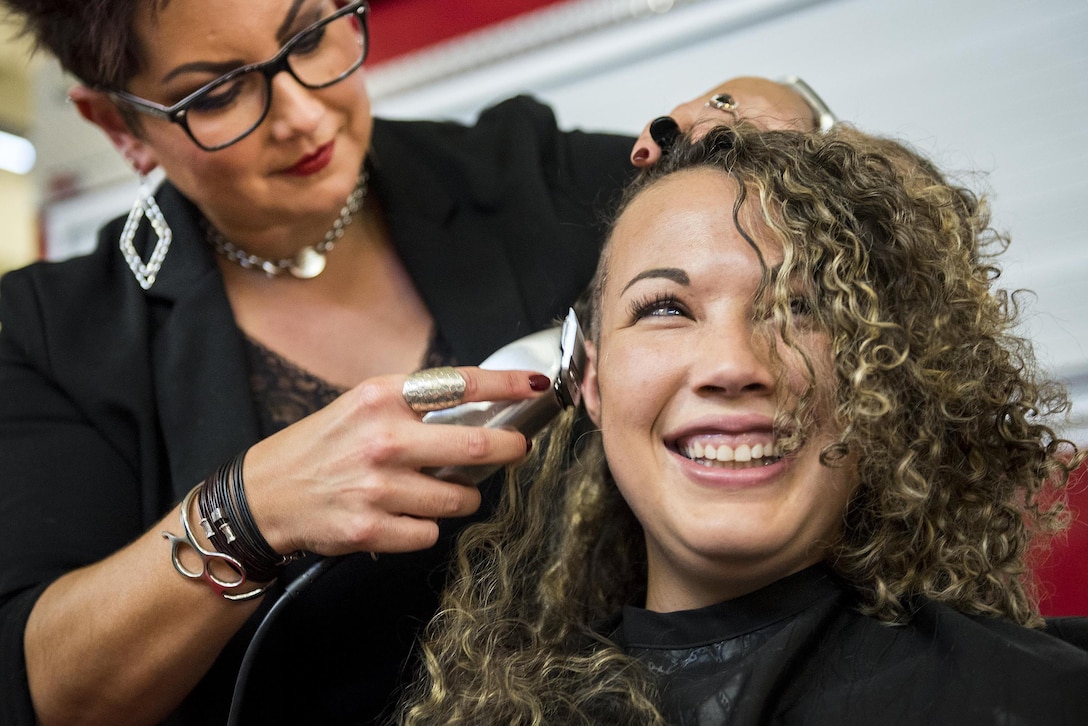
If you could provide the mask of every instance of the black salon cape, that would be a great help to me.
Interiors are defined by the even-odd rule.
[[[156,196],[175,237],[155,286],[145,293],[137,284],[116,248],[123,219],[106,226],[94,254],[62,263],[36,264],[4,276],[0,295],[0,725],[33,723],[21,646],[26,618],[45,585],[66,572],[104,558],[146,530],[218,465],[258,439],[258,422],[250,392],[243,340],[232,317],[214,255],[203,239],[194,207],[168,184]],[[592,277],[609,210],[628,176],[631,138],[559,131],[550,109],[524,97],[498,104],[469,128],[457,124],[375,120],[370,193],[379,196],[394,245],[457,361],[471,365],[515,338],[548,326],[564,314]],[[318,580],[278,620],[259,659],[246,700],[246,724],[369,724],[388,703],[414,640],[436,605],[451,536],[462,522],[447,520],[438,547],[411,555],[354,556]],[[261,610],[235,639],[171,723],[223,724],[239,659]],[[153,241],[145,220],[138,243],[147,257]],[[497,486],[487,486],[483,513],[490,511]],[[361,351],[382,341],[355,340]],[[132,648],[140,649],[140,633],[132,632]],[[171,567],[164,540],[162,567]]]
[[[1088,723],[1088,652],[1049,635],[994,618],[971,617],[930,601],[918,602],[908,625],[890,626],[858,613],[848,588],[824,566],[814,566],[746,596],[703,609],[671,613],[656,613],[627,607],[617,621],[600,627],[614,641],[648,666],[661,686],[665,716],[674,726],[750,726],[766,724],[817,726],[872,725],[1025,726],[1082,726]],[[1082,624],[1070,619],[1069,627]]]

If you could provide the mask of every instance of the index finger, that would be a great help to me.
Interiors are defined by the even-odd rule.
[[[464,401],[519,400],[533,397],[553,386],[548,376],[538,371],[520,370],[495,370],[476,367],[457,367],[458,372],[465,378]]]
[[[529,398],[551,387],[551,379],[542,373],[525,370],[487,370],[476,367],[425,369],[405,377],[402,392],[405,405],[417,414],[448,408],[467,402],[477,402],[503,400],[511,401]]]

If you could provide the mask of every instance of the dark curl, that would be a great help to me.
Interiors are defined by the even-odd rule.
[[[152,13],[165,6],[170,0],[2,0],[8,14],[21,20],[22,34],[33,38],[36,49],[44,49],[56,57],[63,68],[88,86],[123,90],[131,78],[142,69],[144,52],[133,29],[134,17],[141,2],[149,3]]]
[[[994,259],[1009,241],[991,228],[984,200],[956,184],[904,145],[841,127],[827,134],[761,131],[742,127],[714,131],[696,144],[681,143],[630,187],[623,206],[669,174],[712,168],[734,179],[738,192],[732,215],[743,235],[782,247],[784,261],[776,274],[765,269],[754,312],[774,342],[815,360],[789,333],[798,288],[808,297],[808,319],[825,331],[831,346],[831,365],[809,365],[809,390],[780,417],[783,430],[800,432],[790,444],[803,447],[817,381],[833,378],[834,415],[841,434],[821,455],[828,467],[856,462],[859,484],[844,516],[843,536],[828,552],[827,562],[855,589],[860,610],[888,623],[907,621],[920,597],[940,601],[964,613],[1000,617],[1028,626],[1042,624],[1026,564],[1028,550],[1063,527],[1062,489],[1085,455],[1051,427],[1070,405],[1063,388],[1038,375],[1030,344],[1015,333],[1019,313],[1016,295],[995,287],[1000,274]],[[644,669],[589,626],[644,598],[646,572],[640,528],[608,472],[599,431],[581,435],[572,465],[569,420],[552,427],[550,443],[533,447],[545,459],[507,487],[497,518],[466,530],[459,545],[455,575],[424,648],[427,673],[405,711],[405,723],[661,723]],[[598,342],[597,319],[609,255],[607,245],[581,315]]]

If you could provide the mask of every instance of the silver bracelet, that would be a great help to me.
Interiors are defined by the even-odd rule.
[[[219,552],[208,550],[201,546],[194,536],[189,520],[189,510],[193,500],[204,485],[200,483],[188,493],[181,504],[180,517],[184,538],[164,530],[161,535],[171,543],[171,559],[173,566],[177,572],[188,579],[205,581],[216,594],[230,601],[245,601],[256,597],[264,593],[271,583],[261,586],[249,591],[235,594],[227,591],[246,585],[247,579],[245,568],[236,558]],[[180,550],[181,546],[188,546],[201,558],[202,568],[198,571],[190,570],[180,561]],[[235,580],[225,580],[218,577],[211,570],[213,563],[228,567],[238,576]]]

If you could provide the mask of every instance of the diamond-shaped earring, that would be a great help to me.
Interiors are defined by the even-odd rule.
[[[141,173],[139,193],[127,218],[120,239],[120,249],[128,265],[138,282],[144,290],[149,290],[155,282],[172,240],[172,232],[155,200],[146,176]],[[135,248],[134,241],[141,219],[146,216],[157,238],[156,245],[145,263]]]

